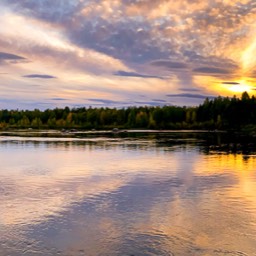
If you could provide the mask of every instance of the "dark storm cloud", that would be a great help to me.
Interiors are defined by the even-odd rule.
[[[199,94],[192,94],[186,93],[182,93],[180,94],[169,94],[165,96],[170,97],[181,97],[190,98],[203,99],[207,98],[212,99],[216,98],[216,96],[212,96]]]
[[[24,75],[23,77],[30,78],[34,78],[49,79],[53,79],[57,78],[57,77],[50,75],[45,75],[35,74],[32,74],[28,75]]]
[[[158,76],[153,76],[149,75],[141,74],[134,72],[118,71],[117,72],[113,74],[116,76],[132,77],[150,78],[154,78],[161,79],[163,78]]]

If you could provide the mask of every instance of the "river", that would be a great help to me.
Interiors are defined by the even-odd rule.
[[[233,151],[234,145],[219,143],[225,135],[209,135],[205,133],[131,133],[119,135],[102,134],[86,136],[45,137],[35,136],[0,136],[0,256],[40,255],[47,256],[59,255],[63,256],[92,255],[111,256],[120,255],[124,256],[165,255],[185,256],[210,255],[256,255],[256,154],[250,151],[239,150],[243,145],[237,145],[238,150]]]

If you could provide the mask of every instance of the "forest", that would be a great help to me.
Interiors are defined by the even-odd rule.
[[[141,107],[115,108],[96,108],[88,107],[74,108],[70,109],[69,107],[62,108],[48,109],[43,111],[38,109],[30,110],[8,110],[6,109],[0,110],[0,129],[4,130],[14,128],[22,129],[26,128],[41,129],[82,129],[86,130],[95,129],[111,129],[115,128],[122,129],[192,129],[223,130],[230,130],[253,129],[256,127],[256,99],[254,96],[250,97],[248,93],[244,92],[240,98],[235,96],[231,97],[217,97],[211,100],[207,98],[201,105],[193,107],[168,106],[156,107],[145,106]]]

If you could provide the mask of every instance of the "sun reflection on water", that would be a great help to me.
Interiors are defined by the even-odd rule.
[[[49,143],[42,141],[36,144],[10,143],[0,143],[0,159],[1,163],[0,182],[1,217],[0,250],[7,254],[18,255],[25,245],[32,256],[32,251],[42,252],[46,255],[66,254],[77,255],[83,254],[96,255],[221,255],[228,251],[234,255],[240,252],[253,256],[256,248],[256,176],[254,169],[256,159],[254,155],[233,154],[213,152],[205,155],[198,145],[191,141],[181,145],[157,144],[154,139],[134,140],[119,139],[93,142]]]

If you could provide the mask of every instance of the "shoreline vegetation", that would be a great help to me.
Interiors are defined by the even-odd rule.
[[[116,131],[129,129],[148,130],[181,130],[236,131],[248,133],[252,135],[256,135],[256,100],[255,96],[250,97],[245,91],[240,98],[235,97],[217,97],[211,100],[206,98],[203,104],[193,107],[168,106],[156,107],[147,106],[122,108],[87,108],[83,107],[70,109],[69,107],[41,110],[37,109],[31,110],[8,110],[6,109],[0,110],[0,130],[4,131],[15,129],[36,129],[45,130],[50,129],[65,130],[85,130],[89,131],[102,130],[109,130]]]

